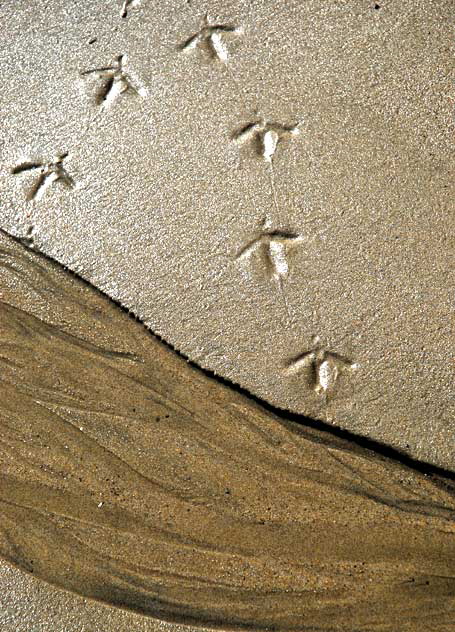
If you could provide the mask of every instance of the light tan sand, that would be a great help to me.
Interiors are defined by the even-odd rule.
[[[453,469],[455,461],[454,275],[455,227],[453,0],[317,0],[278,2],[272,0],[154,1],[123,3],[115,0],[80,1],[54,0],[36,5],[28,0],[4,0],[0,6],[1,145],[0,186],[0,227],[25,238],[132,310],[152,329],[195,362],[222,375],[277,406],[299,412],[392,445],[413,456]]]

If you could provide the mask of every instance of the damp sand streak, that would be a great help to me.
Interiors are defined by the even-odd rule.
[[[453,479],[436,472],[425,473],[323,431],[292,422],[194,368],[111,301],[68,272],[0,232],[0,555],[11,563],[55,585],[107,603],[158,618],[213,627],[291,630],[398,630],[453,630],[455,617],[455,487]]]

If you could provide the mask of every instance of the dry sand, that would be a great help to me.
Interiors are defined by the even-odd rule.
[[[455,210],[452,0],[308,1],[287,2],[227,0],[210,2],[146,1],[129,3],[126,14],[119,1],[73,2],[54,0],[36,6],[26,0],[5,0],[0,6],[0,51],[2,143],[0,226],[72,269],[138,315],[153,330],[189,358],[277,406],[314,417],[397,447],[410,455],[453,469],[455,464],[454,329]]]

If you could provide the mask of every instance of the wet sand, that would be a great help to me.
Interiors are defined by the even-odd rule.
[[[0,629],[4,632],[174,632],[195,632],[200,629],[161,621],[135,614],[130,611],[110,607],[104,604],[83,598],[75,594],[57,588],[5,562],[0,559]]]
[[[332,434],[290,420],[195,369],[148,332],[146,328],[97,291],[58,266],[1,233],[0,240],[0,556],[28,573],[79,595],[160,619],[214,627],[292,630],[451,630],[455,605],[455,486],[452,476],[423,465],[425,473]]]

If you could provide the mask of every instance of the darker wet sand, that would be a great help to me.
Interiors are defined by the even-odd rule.
[[[190,366],[112,302],[58,266],[0,234],[0,555],[12,564],[56,586],[148,616],[204,626],[291,630],[451,630],[455,607],[455,482],[430,468],[426,474],[328,433],[290,422]]]

